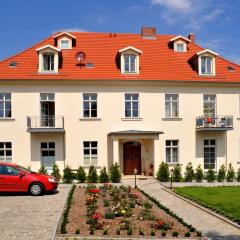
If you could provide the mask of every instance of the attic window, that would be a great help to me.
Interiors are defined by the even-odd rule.
[[[43,71],[54,71],[54,53],[44,53],[43,56]]]
[[[201,74],[212,75],[213,73],[213,58],[209,56],[202,56],[201,59]]]
[[[134,54],[124,54],[124,72],[127,73],[136,73],[136,55]]]
[[[68,39],[61,39],[61,44],[60,48],[63,49],[69,49],[70,48],[70,44]]]
[[[86,62],[86,67],[89,68],[93,68],[93,63],[89,62],[87,64]]]
[[[9,67],[15,68],[16,66],[17,68],[17,62],[16,61],[12,61],[9,63]]]
[[[231,66],[228,66],[227,69],[229,72],[235,72],[235,68]]]
[[[184,52],[184,43],[177,43],[176,46],[176,51],[179,52]]]

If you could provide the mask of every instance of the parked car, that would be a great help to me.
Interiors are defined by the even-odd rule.
[[[15,164],[9,163],[0,163],[0,192],[29,192],[31,195],[38,196],[50,191],[56,190],[58,185],[58,181],[56,178],[49,175],[42,174],[33,172],[25,168]]]

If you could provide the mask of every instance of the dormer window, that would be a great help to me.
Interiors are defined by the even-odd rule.
[[[173,44],[173,48],[175,52],[187,52],[187,45],[190,41],[191,43],[191,40],[180,35],[178,36],[171,39],[170,38],[170,42],[174,43]]]
[[[120,55],[121,69],[121,73],[126,74],[139,74],[140,57],[140,53],[141,55],[142,51],[130,46],[119,50]]]
[[[184,52],[184,43],[177,43],[176,46],[176,51],[179,52]]]
[[[43,53],[42,57],[43,59],[43,71],[54,71],[54,53]]]
[[[213,74],[213,58],[209,56],[205,56],[201,57],[201,74],[206,74],[210,75]]]
[[[65,39],[61,39],[61,44],[60,48],[63,49],[69,49],[70,47],[70,45],[69,40]]]
[[[73,45],[73,41],[75,42],[76,41],[76,37],[73,35],[67,32],[61,32],[57,34],[53,36],[53,37],[55,41],[55,44],[59,47],[57,48],[64,49],[72,49]]]

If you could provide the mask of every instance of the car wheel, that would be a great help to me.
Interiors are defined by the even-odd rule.
[[[30,186],[29,191],[31,195],[35,196],[39,196],[43,194],[44,190],[44,188],[42,184],[40,183],[32,183]]]

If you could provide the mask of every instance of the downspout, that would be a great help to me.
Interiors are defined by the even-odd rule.
[[[227,171],[228,163],[228,159],[227,146],[227,130],[225,133],[225,152],[226,156],[225,161],[225,167]]]

